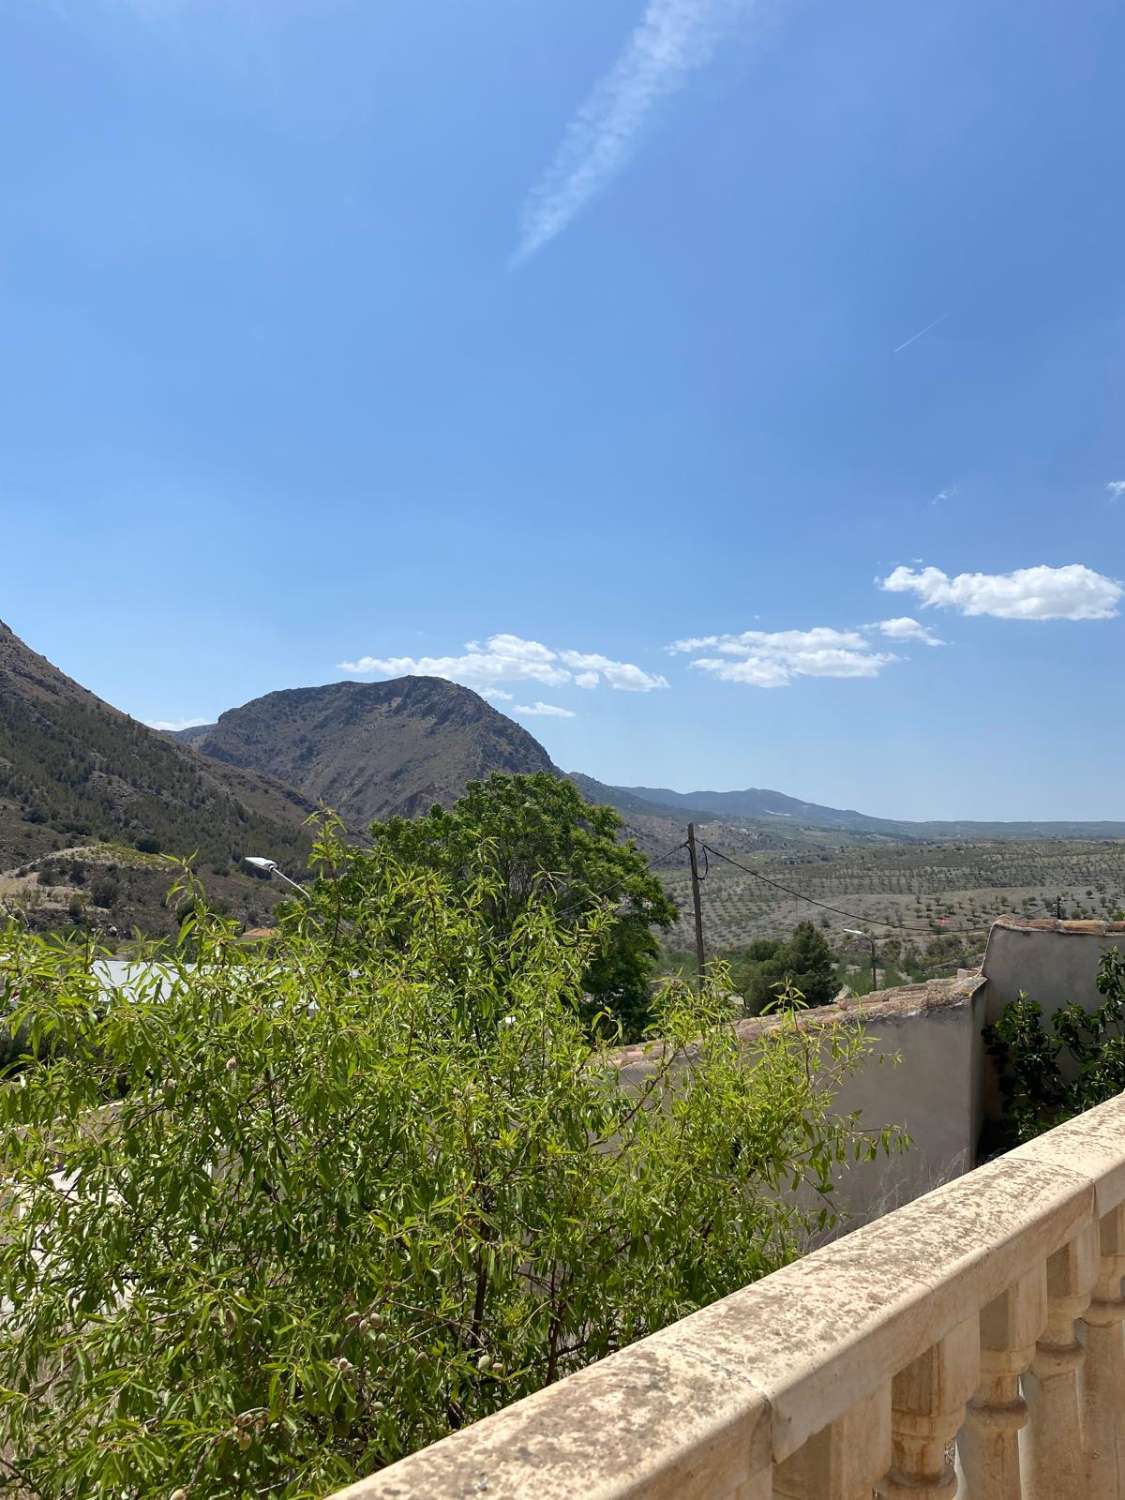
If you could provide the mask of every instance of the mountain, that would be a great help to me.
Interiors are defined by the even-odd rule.
[[[194,853],[220,867],[250,849],[302,866],[309,846],[301,826],[312,806],[294,790],[252,772],[209,764],[96,697],[35,652],[0,621],[0,871],[66,848],[92,844],[137,845],[183,855]]]
[[[375,819],[423,812],[436,802],[447,804],[461,795],[467,782],[495,772],[524,773],[556,771],[546,751],[529,733],[468,688],[434,677],[409,676],[389,681],[371,683],[345,682],[273,692],[220,715],[217,723],[179,732],[179,739],[204,756],[227,765],[264,772],[291,785],[316,802],[334,809],[349,827],[362,828]]]
[[[814,829],[893,840],[1019,840],[1053,838],[1098,839],[1125,839],[1125,821],[995,821],[949,820],[916,821],[879,818],[858,812],[802,801],[773,790],[756,788],[721,792],[704,790],[681,793],[670,789],[639,786],[617,787],[594,783],[609,801],[626,813],[647,812],[678,817],[681,821],[713,819],[751,823],[784,836],[786,825],[795,829]]]
[[[726,819],[758,819],[782,818],[810,826],[859,832],[883,833],[899,825],[852,810],[844,810],[802,801],[772,790],[755,788],[725,792],[705,791],[681,793],[669,789],[634,786],[612,789],[648,804],[677,811],[684,817],[703,814]]]
[[[608,785],[582,773],[572,772],[566,775],[577,787],[586,801],[593,804],[609,804],[625,815],[626,820],[657,817],[665,821],[671,818],[680,824],[687,821],[704,822],[714,820],[715,813],[701,804],[693,804],[686,798],[681,802],[663,803],[632,789]],[[681,794],[671,794],[677,798]]]

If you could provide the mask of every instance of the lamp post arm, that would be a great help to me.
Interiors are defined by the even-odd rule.
[[[289,877],[279,868],[275,866],[272,872],[276,874],[306,897],[306,899],[311,901],[311,893],[303,886]]]

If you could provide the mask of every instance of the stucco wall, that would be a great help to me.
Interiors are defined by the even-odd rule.
[[[977,1109],[973,1084],[978,980],[902,990],[864,1015],[864,1028],[875,1046],[875,1054],[844,1087],[837,1099],[840,1111],[859,1109],[867,1129],[892,1124],[904,1127],[913,1142],[907,1153],[858,1166],[842,1176],[838,1190],[853,1226],[873,1219],[962,1174],[975,1165]]]
[[[981,973],[897,989],[807,1012],[800,1023],[816,1031],[847,1017],[862,1022],[875,1051],[843,1088],[836,1104],[841,1113],[859,1109],[864,1127],[901,1126],[913,1139],[909,1152],[853,1167],[840,1175],[838,1191],[852,1228],[865,1223],[976,1166],[980,1144],[999,1117],[999,1094],[982,1031],[1022,989],[1039,1002],[1048,1016],[1072,1000],[1091,1010],[1101,1001],[1094,984],[1102,954],[1113,945],[1125,947],[1125,923],[1033,921],[1002,917],[991,929]],[[738,1030],[751,1056],[755,1038],[781,1022],[776,1016],[739,1022]],[[648,1065],[642,1048],[628,1048],[619,1053],[619,1064],[627,1074],[640,1075]]]
[[[979,1027],[981,977],[974,976],[888,990],[866,999],[809,1011],[800,1020],[814,1035],[843,1020],[862,1022],[874,1050],[836,1097],[839,1112],[861,1111],[863,1128],[877,1130],[889,1124],[904,1128],[912,1139],[910,1151],[851,1166],[839,1174],[837,1192],[852,1229],[969,1170],[975,1163],[977,1117],[974,1053]],[[757,1017],[737,1025],[750,1058],[757,1038],[787,1020]],[[619,1053],[619,1067],[637,1082],[651,1064],[642,1048],[628,1048]]]
[[[1072,1000],[1089,1009],[1099,1002],[1095,982],[1102,955],[1111,947],[1125,948],[1125,923],[1041,920],[1025,921],[1012,917],[1000,918],[990,930],[982,971],[987,979],[986,1022],[994,1022],[1004,1008],[1022,990],[1042,1006],[1047,1017]]]

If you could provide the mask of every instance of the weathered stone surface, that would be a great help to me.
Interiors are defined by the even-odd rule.
[[[1053,1130],[1014,1150],[1003,1159],[1007,1161],[1042,1161],[1063,1167],[1085,1178],[1094,1190],[1096,1215],[1100,1219],[1125,1200],[1125,1094],[1084,1113],[1057,1130]]]
[[[485,1495],[490,1500],[574,1500],[622,1500],[643,1495],[648,1500],[712,1500],[735,1495],[743,1484],[756,1500],[755,1478],[765,1478],[767,1500],[771,1481],[768,1405],[741,1371],[672,1344],[659,1333],[339,1493],[335,1500],[468,1500]]]

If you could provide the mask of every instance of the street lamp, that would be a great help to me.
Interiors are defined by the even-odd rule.
[[[308,899],[311,900],[311,894],[307,889],[286,875],[275,860],[258,856],[244,856],[244,861],[267,876],[267,878],[275,874],[287,883],[292,886]]]
[[[864,939],[871,944],[872,984],[873,991],[878,989],[877,972],[876,945],[874,937],[870,934],[858,929],[844,928],[845,932]]]

